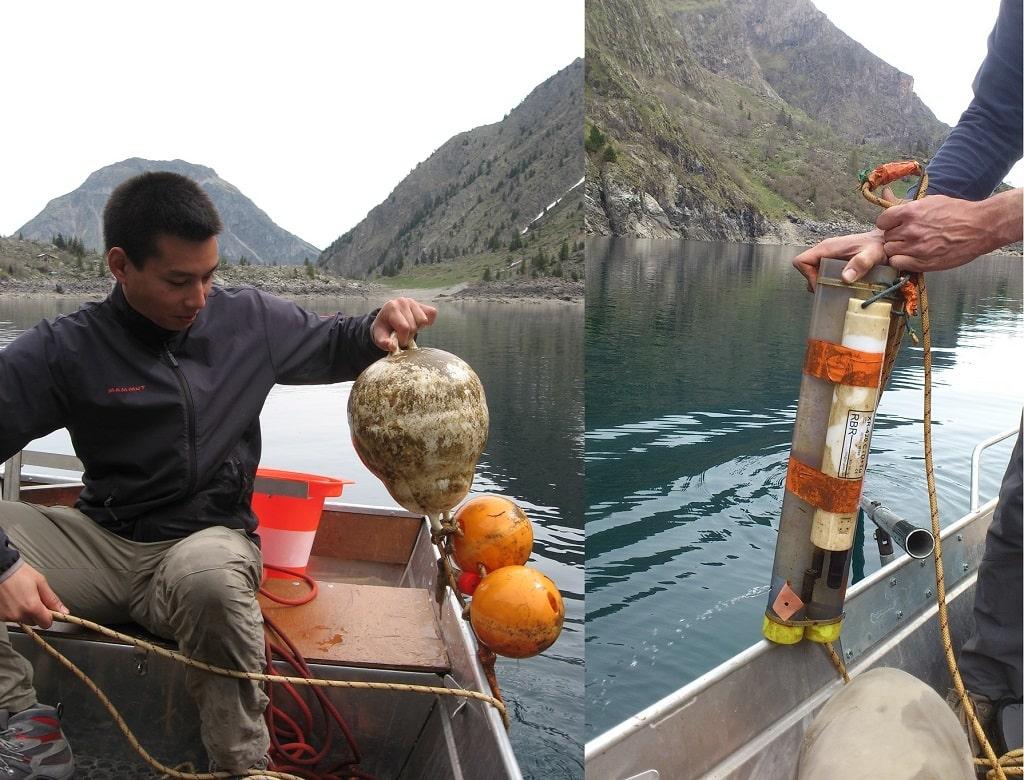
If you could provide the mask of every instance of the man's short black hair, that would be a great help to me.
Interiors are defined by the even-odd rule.
[[[121,247],[135,267],[142,269],[148,258],[157,255],[156,240],[162,234],[193,241],[204,241],[222,231],[222,223],[210,198],[195,182],[184,176],[169,172],[152,172],[139,175],[125,181],[114,190],[107,202],[103,215],[105,252],[114,247]]]

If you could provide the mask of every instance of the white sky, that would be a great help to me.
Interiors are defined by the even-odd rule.
[[[940,120],[952,127],[972,100],[971,85],[987,51],[987,40],[998,14],[999,0],[944,1],[928,0],[858,0],[811,0],[841,30],[890,64],[913,77],[915,92]],[[1024,186],[1024,164],[1018,163],[1007,178],[1015,186]]]
[[[4,115],[0,140],[0,234],[9,235],[41,211],[49,200],[77,188],[92,171],[125,158],[180,159],[209,166],[248,196],[278,224],[322,249],[364,217],[410,170],[454,134],[500,120],[538,84],[583,55],[583,0],[458,1],[361,3],[315,1],[93,2],[51,0],[0,4],[0,90]]]

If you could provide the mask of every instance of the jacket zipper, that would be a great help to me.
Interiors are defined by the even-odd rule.
[[[189,473],[189,479],[183,497],[187,498],[194,492],[197,481],[198,470],[197,459],[197,441],[195,411],[194,402],[187,382],[178,362],[171,352],[169,346],[164,347],[165,354],[177,378],[186,403],[187,411],[187,426]]]

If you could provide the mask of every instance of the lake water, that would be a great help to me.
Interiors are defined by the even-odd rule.
[[[536,658],[523,660],[499,659],[498,676],[513,719],[511,739],[525,776],[537,778],[576,778],[582,776],[583,690],[583,357],[582,353],[583,309],[580,305],[545,303],[499,304],[441,302],[438,321],[417,340],[421,346],[435,346],[457,354],[474,368],[485,387],[490,415],[490,435],[477,470],[473,491],[505,494],[519,504],[534,522],[535,546],[530,563],[552,579],[563,593],[567,614],[561,638],[549,650]],[[262,465],[354,479],[357,484],[345,488],[343,499],[353,503],[395,506],[382,484],[364,468],[352,450],[345,412],[350,382],[331,386],[275,387],[261,415],[264,443]],[[0,300],[0,347],[41,319],[74,311],[81,302],[63,297]],[[298,302],[316,312],[365,313],[383,301],[317,298]],[[70,442],[65,430],[33,443],[32,448],[71,453]]]
[[[759,640],[796,405],[812,298],[789,261],[800,249],[677,241],[588,240],[586,327],[586,732],[588,740]],[[928,275],[933,335],[933,431],[938,492],[943,524],[953,522],[968,511],[971,450],[980,440],[1019,424],[1023,396],[1021,259],[992,256],[955,271]],[[907,340],[879,409],[864,492],[920,525],[929,526],[923,462],[921,349]],[[985,461],[982,498],[994,496],[1013,441],[990,450]],[[878,568],[878,554],[869,532],[863,548],[865,574]]]

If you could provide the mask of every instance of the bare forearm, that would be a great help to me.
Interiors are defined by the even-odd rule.
[[[892,266],[902,271],[918,272],[944,270],[969,262],[982,255],[1021,239],[1022,209],[1021,190],[1017,189],[978,202],[936,195],[887,209],[876,219],[876,226],[883,231],[884,250]]]
[[[984,223],[990,225],[991,247],[986,251],[991,251],[1022,240],[1024,236],[1024,189],[1017,188],[990,197],[977,203]]]

